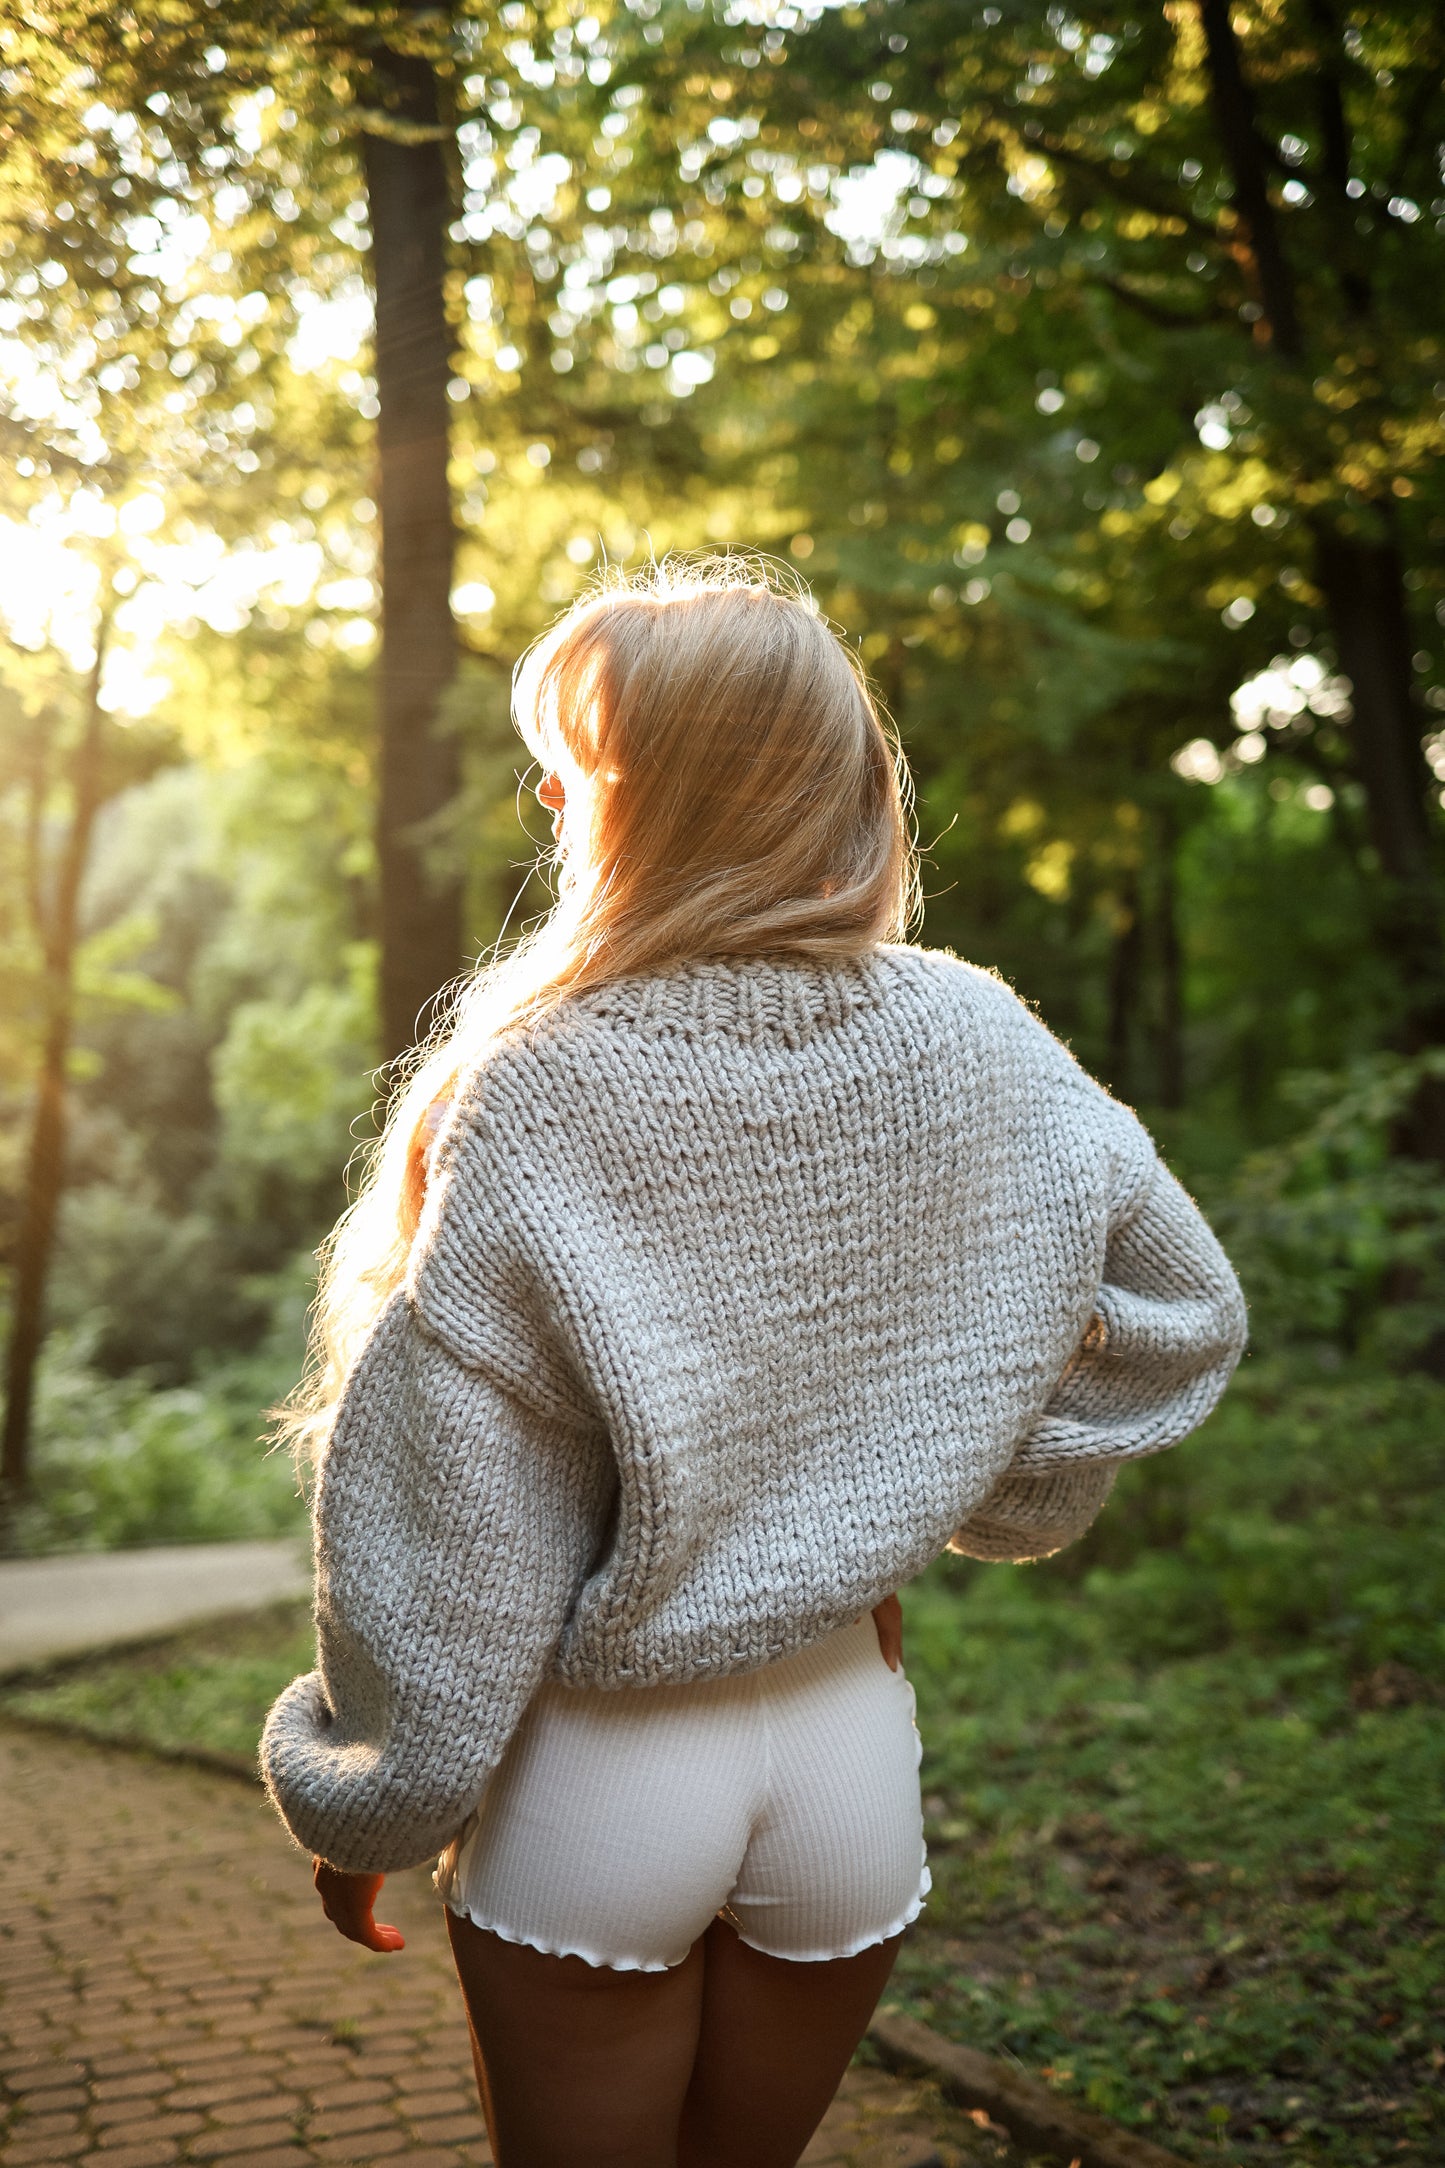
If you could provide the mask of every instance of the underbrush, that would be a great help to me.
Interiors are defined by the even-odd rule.
[[[903,1998],[938,2028],[991,2052],[1012,2055],[1091,2105],[1199,2157],[1335,2168],[1442,2157],[1445,2014],[1445,1881],[1438,1842],[1445,1791],[1445,1549],[1436,1508],[1445,1462],[1445,1388],[1423,1377],[1321,1373],[1315,1355],[1249,1365],[1212,1423],[1179,1450],[1129,1472],[1086,1547],[1046,1566],[1001,1570],[945,1559],[908,1595],[908,1662],[919,1696],[934,1894],[899,1968]]]
[[[141,1545],[250,1539],[298,1533],[307,1519],[290,1460],[259,1442],[266,1408],[288,1384],[296,1366],[289,1353],[279,1362],[269,1350],[215,1361],[188,1385],[159,1388],[143,1372],[115,1379],[92,1367],[84,1337],[55,1334],[47,1345],[38,1383],[32,1487],[5,1529],[4,1549],[12,1555],[40,1555]]]

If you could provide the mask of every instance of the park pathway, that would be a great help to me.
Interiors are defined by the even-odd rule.
[[[255,2168],[394,2160],[415,2168],[468,2168],[491,2161],[475,2099],[467,2040],[439,1907],[424,1869],[390,1878],[383,1910],[408,1936],[405,1954],[380,1960],[341,1940],[322,1917],[303,1858],[291,1848],[258,1790],[226,1777],[0,1722],[0,2156],[5,2168],[90,2161],[102,2168],[164,2168],[184,2162]],[[853,2071],[805,2159],[812,2168],[997,2168],[996,2148],[924,2090],[862,2068]]]
[[[292,1538],[216,1544],[164,1546],[109,1553],[89,1553],[0,1561],[0,1676],[97,1648],[108,1648],[168,1633],[203,1620],[311,1594],[312,1579],[307,1542]]]

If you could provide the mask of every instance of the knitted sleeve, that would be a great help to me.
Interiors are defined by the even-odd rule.
[[[1242,1353],[1246,1337],[1245,1304],[1234,1272],[1201,1212],[1159,1160],[1139,1124],[1128,1115],[1118,1192],[1109,1215],[1102,1271],[1093,1316],[1045,1411],[1022,1442],[1003,1478],[957,1531],[950,1547],[985,1560],[1019,1560],[1050,1555],[1083,1534],[1108,1498],[1119,1463],[1162,1450],[1201,1424],[1221,1395]]]
[[[616,1476],[604,1431],[580,1390],[513,1246],[500,1243],[474,1190],[454,1163],[428,1216],[407,1286],[390,1298],[351,1374],[326,1451],[314,1507],[318,1668],[287,1687],[269,1713],[260,1751],[265,1784],[283,1820],[302,1846],[350,1872],[382,1872],[411,1866],[438,1852],[467,1818],[552,1657],[568,1613],[600,1541]]]
[[[1107,1500],[1117,1473],[1115,1463],[1098,1463],[1036,1476],[1009,1472],[956,1532],[947,1548],[985,1562],[1021,1562],[1051,1556],[1084,1534]]]

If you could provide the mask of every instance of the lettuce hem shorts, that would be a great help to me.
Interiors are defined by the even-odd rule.
[[[885,1665],[871,1614],[793,1655],[752,1673],[679,1685],[609,1691],[545,1684],[534,1698],[469,1824],[441,1856],[434,1883],[450,1909],[506,1940],[620,1971],[661,1971],[679,1964],[719,1912],[751,1947],[779,1958],[820,1962],[851,1956],[900,1932],[921,1911],[930,1883],[923,1840],[914,1693],[905,1676]]]

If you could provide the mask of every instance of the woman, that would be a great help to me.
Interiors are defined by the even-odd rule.
[[[521,951],[476,979],[394,1110],[365,1191],[337,1233],[319,1305],[318,1356],[291,1423],[317,1452],[317,1669],[279,1697],[262,1741],[265,1778],[340,1931],[378,1951],[402,1945],[371,1913],[382,1875],[442,1852],[438,1874],[499,2168],[781,2168],[797,2159],[836,2087],[926,1891],[911,1690],[896,1662],[889,1594],[947,1547],[995,1561],[1047,1556],[1090,1525],[1122,1462],[1175,1442],[1213,1406],[1243,1345],[1243,1306],[1228,1261],[1142,1131],[996,977],[901,941],[914,896],[900,769],[858,668],[803,595],[732,561],[609,584],[571,610],[520,667],[515,719],[542,768],[562,864],[559,904]]]

